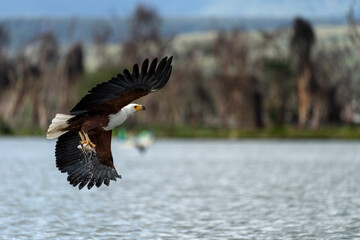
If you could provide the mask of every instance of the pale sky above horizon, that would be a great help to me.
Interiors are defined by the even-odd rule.
[[[287,18],[291,17],[298,16],[317,18],[340,18],[345,17],[353,0],[304,0],[300,1],[296,0],[254,0],[250,1],[240,0],[209,0],[205,1],[195,0],[170,1],[156,0],[141,1],[150,7],[152,7],[157,10],[160,15],[164,17],[264,17]],[[16,0],[10,1],[0,1],[0,18],[15,17],[101,17],[112,16],[125,17],[129,16],[140,1],[126,0],[80,0],[76,1],[72,0],[34,0],[30,1]],[[355,1],[356,5],[356,13],[360,13],[360,1]]]

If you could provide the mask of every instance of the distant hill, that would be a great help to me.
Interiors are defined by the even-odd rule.
[[[69,43],[77,41],[81,41],[89,44],[92,40],[92,34],[94,27],[108,25],[112,32],[110,43],[121,41],[127,39],[128,35],[128,30],[129,20],[114,18],[116,19],[72,18],[13,18],[11,19],[1,19],[0,22],[9,32],[10,47],[12,51],[26,44],[36,37],[40,33],[50,30],[54,32],[61,46],[65,46]],[[267,19],[263,18],[255,19],[229,18],[180,18],[178,19],[163,19],[160,28],[161,36],[170,36],[176,34],[194,32],[199,32],[213,30],[227,30],[236,28],[250,30],[268,30],[278,28],[285,28],[290,27],[293,19]],[[313,25],[323,24],[340,25],[345,24],[345,19],[322,19],[320,20],[312,20]]]

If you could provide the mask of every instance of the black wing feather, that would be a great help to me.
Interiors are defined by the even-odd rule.
[[[121,177],[117,172],[115,168],[102,164],[99,159],[97,153],[92,152],[85,154],[77,148],[81,139],[80,138],[77,133],[72,132],[68,132],[61,136],[59,138],[56,144],[56,165],[61,172],[68,172],[68,177],[67,179],[71,185],[75,186],[79,185],[79,189],[81,189],[88,184],[88,189],[90,189],[96,184],[97,187],[99,187],[104,183],[109,186],[110,181]]]
[[[149,76],[150,74],[150,76],[154,74],[156,68],[157,62],[157,58],[155,58],[152,62],[149,69],[148,74]],[[172,58],[171,56],[170,60]]]
[[[147,72],[149,61],[147,58],[143,63],[141,70],[141,76],[139,76],[143,79],[147,73]]]
[[[136,89],[141,90],[139,95],[134,94],[133,96],[137,98],[160,89],[165,86],[170,76],[168,73],[171,72],[171,67],[172,57],[166,57],[162,59],[157,67],[157,57],[153,60],[148,70],[149,59],[147,59],[143,62],[140,73],[139,67],[136,63],[133,67],[133,71],[131,74],[126,68],[123,72],[123,74],[118,74],[116,78],[112,78],[110,81],[99,84],[88,92],[89,93],[82,98],[70,112],[71,115],[78,115],[92,110],[99,107]]]
[[[138,64],[135,64],[133,67],[133,71],[132,76],[135,78],[133,79],[138,79],[139,77],[139,69]]]

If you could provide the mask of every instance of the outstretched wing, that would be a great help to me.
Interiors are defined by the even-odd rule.
[[[99,187],[104,183],[108,186],[110,183],[110,179],[116,181],[116,178],[121,178],[114,167],[111,149],[111,131],[102,131],[89,136],[96,145],[96,152],[90,152],[86,154],[77,148],[81,139],[76,132],[69,132],[59,137],[59,138],[56,144],[56,165],[61,172],[68,172],[68,180],[74,187],[78,185],[81,190],[86,184],[89,190],[95,185]]]
[[[157,58],[154,59],[148,68],[149,63],[148,58],[144,61],[140,71],[137,63],[133,67],[132,75],[126,68],[123,73],[118,75],[107,82],[102,83],[90,90],[88,94],[83,97],[70,112],[71,115],[78,115],[87,112],[93,112],[111,114],[117,113],[119,110],[133,101],[152,92],[156,91],[164,87],[168,81],[170,77],[172,69],[171,63],[172,61],[172,57],[169,58],[165,57],[160,62],[157,67]]]

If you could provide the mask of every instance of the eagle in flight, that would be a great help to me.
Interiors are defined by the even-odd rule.
[[[51,139],[58,138],[55,152],[57,168],[62,172],[69,174],[67,179],[74,187],[78,185],[81,190],[86,184],[89,190],[95,185],[99,188],[103,183],[109,186],[111,180],[116,181],[116,178],[121,178],[114,167],[111,149],[111,143],[112,129],[120,125],[131,115],[138,111],[145,110],[144,106],[132,103],[132,101],[164,87],[167,83],[170,77],[172,69],[172,58],[165,57],[157,64],[157,57],[150,64],[147,58],[143,63],[141,69],[135,64],[131,73],[126,69],[121,73],[107,82],[103,82],[92,89],[80,100],[70,112],[70,115],[62,114],[57,114],[50,125],[46,135],[47,139]]]

